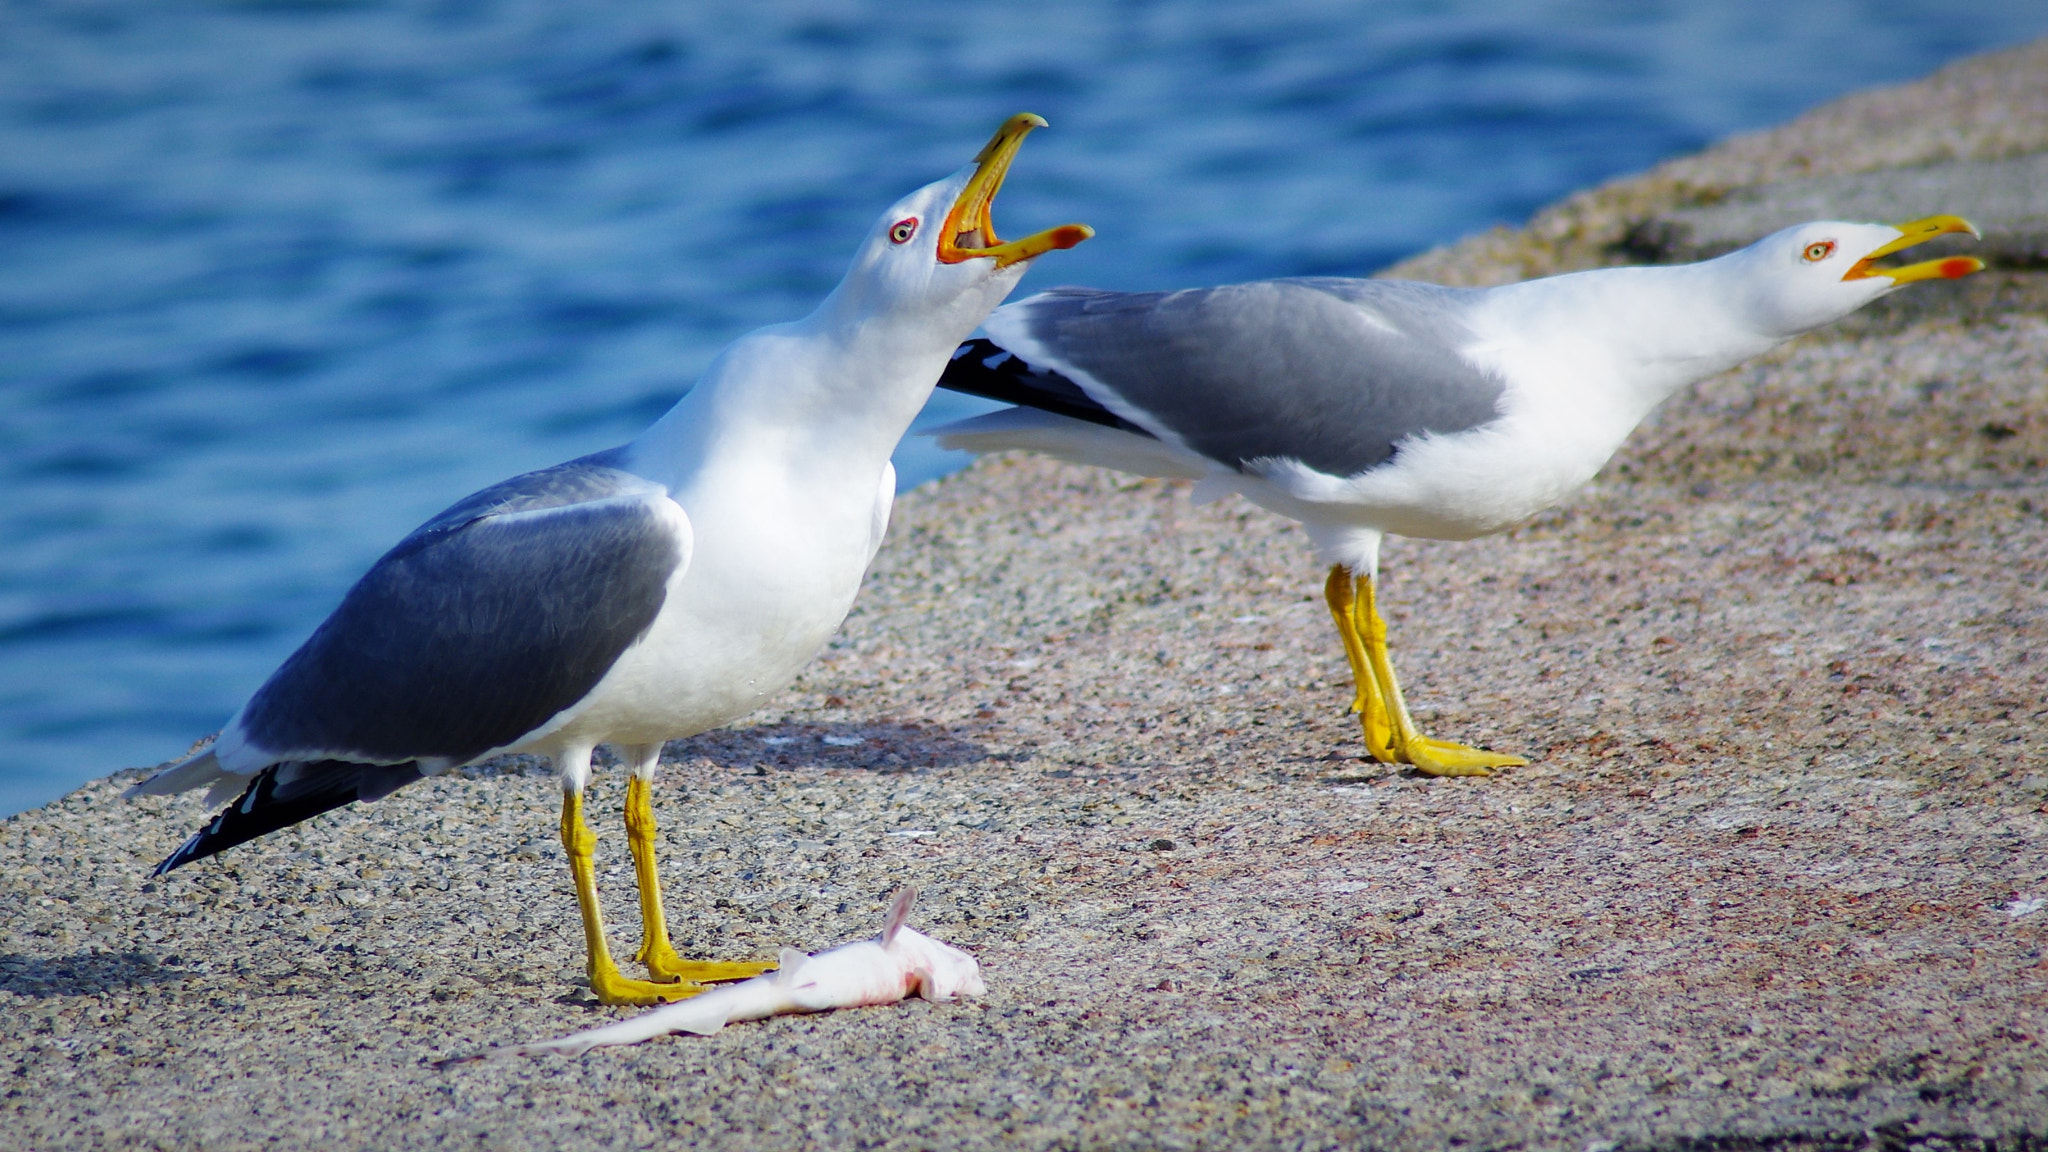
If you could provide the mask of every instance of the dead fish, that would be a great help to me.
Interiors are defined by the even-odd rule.
[[[494,1049],[473,1059],[556,1053],[573,1057],[599,1046],[631,1044],[669,1033],[715,1034],[730,1022],[759,1019],[778,1014],[818,1012],[836,1008],[896,1003],[914,994],[934,1002],[986,994],[976,960],[969,954],[908,927],[905,922],[918,892],[907,886],[896,893],[878,938],[850,943],[813,956],[791,948],[782,949],[778,970],[736,984],[726,985],[620,1022],[544,1042]]]

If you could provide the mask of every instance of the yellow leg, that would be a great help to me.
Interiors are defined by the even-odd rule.
[[[675,983],[662,984],[624,978],[609,955],[596,889],[593,859],[595,838],[583,817],[581,791],[565,790],[561,820],[561,838],[570,861],[582,917],[587,949],[587,972],[591,986],[601,1002],[610,1005],[648,1005],[685,998],[702,990],[700,986]]]
[[[1354,580],[1349,570],[1341,565],[1333,565],[1326,581],[1326,600],[1346,651],[1354,678],[1355,694],[1350,711],[1359,715],[1370,755],[1382,763],[1403,763],[1393,743],[1394,731],[1355,622]]]
[[[1388,653],[1386,624],[1377,610],[1372,577],[1352,574],[1341,566],[1335,566],[1325,590],[1334,616],[1339,614],[1340,601],[1348,611],[1348,627],[1340,615],[1339,631],[1344,634],[1348,655],[1355,645],[1360,653],[1351,657],[1360,686],[1359,699],[1367,702],[1362,719],[1369,751],[1381,762],[1411,764],[1427,775],[1490,775],[1492,768],[1527,764],[1523,757],[1493,752],[1424,735],[1409,713]],[[1337,594],[1339,584],[1347,585],[1348,597]],[[1356,672],[1362,655],[1366,675]]]
[[[660,891],[655,849],[656,825],[651,803],[651,781],[637,772],[628,777],[625,821],[636,873],[643,929],[642,944],[634,959],[645,965],[657,981],[685,984],[695,991],[710,982],[747,979],[775,966],[771,964],[684,960],[675,953],[668,935]]]

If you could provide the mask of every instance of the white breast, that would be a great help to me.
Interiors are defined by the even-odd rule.
[[[758,708],[789,683],[843,623],[885,528],[894,473],[885,465],[882,487],[828,488],[806,483],[783,468],[724,469],[673,495],[689,517],[694,538],[692,562],[669,583],[667,599],[647,637],[626,652],[586,700],[545,741],[550,747],[576,742],[652,743],[686,736],[731,722]]]

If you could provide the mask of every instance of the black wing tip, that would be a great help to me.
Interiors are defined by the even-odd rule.
[[[416,761],[392,765],[370,765],[336,761],[296,764],[302,774],[290,784],[279,786],[279,771],[288,765],[274,764],[255,776],[243,793],[151,870],[152,879],[186,864],[361,799],[374,800],[422,777]]]
[[[199,851],[204,835],[203,831],[191,836],[172,853],[154,867],[149,874],[152,879],[160,877],[183,865],[210,853],[203,853]]]
[[[218,813],[212,821],[186,839],[177,849],[156,865],[150,874],[151,878],[160,877],[181,866],[214,854],[242,841],[225,839],[221,835],[231,815],[254,795],[261,784],[274,775],[275,767],[256,777],[236,800]]]
[[[1060,415],[1151,438],[1152,434],[1099,404],[1068,377],[1053,370],[1034,367],[1015,354],[986,338],[973,338],[959,346],[937,384],[940,388]]]

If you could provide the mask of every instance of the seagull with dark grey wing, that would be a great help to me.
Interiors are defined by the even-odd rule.
[[[1936,216],[1894,226],[1829,222],[1796,225],[1720,258],[1690,265],[1592,270],[1475,291],[1393,280],[1300,278],[1148,294],[1060,288],[1000,308],[948,366],[939,386],[1019,405],[932,430],[942,446],[984,453],[1016,448],[1150,476],[1195,479],[1197,501],[1234,493],[1303,524],[1329,572],[1324,592],[1352,667],[1367,748],[1379,762],[1411,764],[1429,775],[1481,775],[1524,759],[1424,736],[1404,704],[1375,602],[1377,561],[1384,534],[1463,540],[1511,529],[1585,485],[1653,407],[1682,386],[1719,372],[1915,281],[1965,276],[1984,265],[1959,256],[1886,269],[1874,261],[1941,235],[1976,230],[1957,216]]]
[[[581,906],[591,987],[606,1004],[647,1004],[692,995],[706,981],[750,978],[770,965],[684,961],[670,946],[659,893],[650,787],[663,742],[733,722],[785,686],[839,626],[882,539],[896,486],[890,455],[956,347],[1015,286],[1033,257],[1086,240],[1088,228],[1072,224],[1006,243],[995,237],[990,206],[1025,135],[1044,120],[1024,113],[1007,122],[971,165],[898,201],[871,228],[843,281],[809,317],[748,333],[724,350],[680,403],[631,444],[505,481],[462,500],[398,543],[346,594],[340,606],[235,715],[211,745],[132,788],[130,795],[162,795],[208,785],[210,802],[240,796],[157,867],[159,874],[355,800],[376,800],[417,779],[508,752],[550,756],[563,787],[561,831]],[[595,885],[594,838],[581,813],[594,747],[614,743],[629,766],[625,821],[639,889],[647,981],[624,978],[608,953]]]

